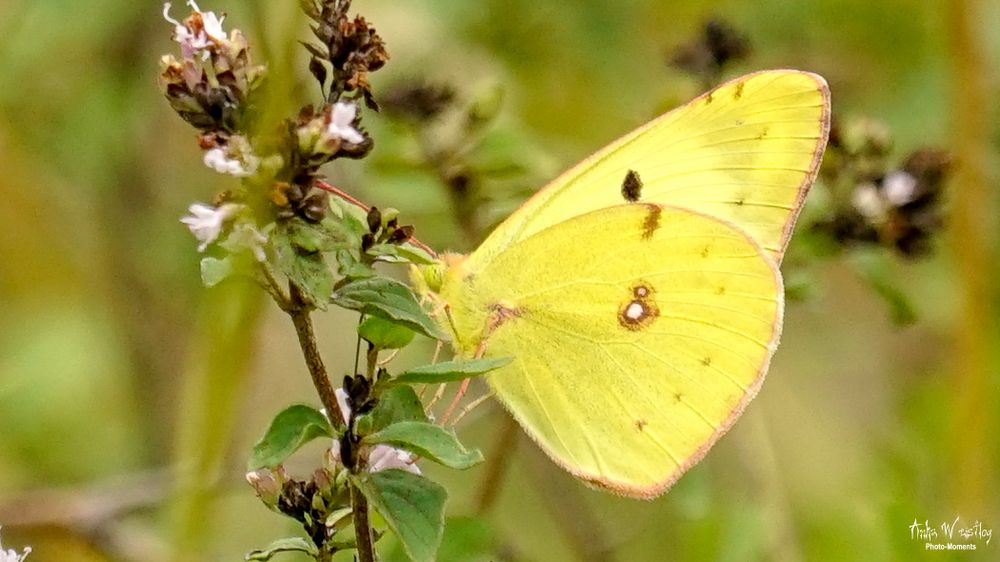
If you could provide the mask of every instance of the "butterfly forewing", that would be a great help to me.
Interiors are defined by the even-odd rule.
[[[824,79],[813,74],[791,70],[773,70],[747,75],[727,83],[632,132],[578,164],[545,187],[495,230],[476,254],[491,256],[512,244],[571,217],[624,202],[622,192],[623,181],[632,173],[643,183],[639,200],[687,208],[731,222],[749,233],[775,261],[779,263],[806,193],[816,174],[829,130],[829,92]]]

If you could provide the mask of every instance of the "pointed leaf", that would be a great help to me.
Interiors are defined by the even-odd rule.
[[[202,281],[205,287],[211,288],[236,273],[233,261],[231,255],[221,259],[210,257],[206,257],[202,259],[200,265]]]
[[[459,441],[453,429],[447,429],[431,423],[408,421],[404,421],[389,426],[364,438],[366,444],[386,444],[405,449],[442,465],[457,469],[466,469],[483,461],[483,457],[479,449],[468,450]]]
[[[421,306],[408,286],[383,276],[354,280],[338,288],[332,295],[332,302],[342,307],[395,321],[415,331],[439,340],[446,340],[447,336]]]
[[[409,370],[394,378],[391,383],[398,384],[431,383],[441,383],[457,381],[472,377],[479,376],[508,364],[513,358],[507,357],[468,360],[464,361],[450,361],[417,367]]]
[[[333,437],[333,430],[328,420],[320,411],[305,405],[293,405],[280,412],[274,419],[264,436],[254,447],[248,465],[248,470],[255,470],[262,467],[273,468],[282,463],[304,444],[318,437]]]
[[[346,247],[353,241],[348,231],[336,221],[329,218],[325,219],[319,224],[314,224],[298,218],[292,218],[284,227],[292,244],[305,252],[327,252]]]
[[[321,252],[307,252],[299,247],[290,239],[287,231],[275,233],[273,241],[277,257],[276,264],[282,273],[299,288],[306,302],[322,310],[325,309],[334,286],[335,278],[332,271],[327,265]]]
[[[398,469],[391,469],[352,477],[352,481],[384,519],[403,545],[408,556],[414,562],[434,562],[444,528],[444,505],[447,495],[445,489],[438,484],[422,476]]]
[[[320,552],[313,543],[301,537],[292,537],[277,540],[273,542],[265,548],[252,551],[246,555],[245,560],[250,561],[267,561],[277,554],[284,552],[303,552],[315,558]]]
[[[380,349],[398,349],[406,346],[412,341],[415,334],[412,330],[397,323],[375,316],[368,316],[359,325],[357,330],[359,335],[365,340]]]
[[[370,414],[372,421],[372,430],[377,431],[399,422],[408,421],[428,422],[423,405],[411,386],[395,386],[387,389],[379,395],[378,403]]]

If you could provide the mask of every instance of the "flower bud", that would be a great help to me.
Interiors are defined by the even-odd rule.
[[[265,468],[246,473],[246,478],[249,484],[253,487],[256,494],[266,506],[272,509],[277,509],[279,499],[285,482],[283,471],[276,471]]]

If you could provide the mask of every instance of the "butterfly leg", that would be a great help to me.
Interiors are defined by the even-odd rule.
[[[441,421],[442,425],[446,424],[450,416],[466,393],[471,382],[471,379],[467,378],[463,380],[459,389],[443,416]],[[478,359],[482,357],[485,352],[487,342],[486,338],[480,342],[474,357]]]
[[[482,396],[474,400],[461,410],[451,423],[452,426],[456,426],[459,422],[462,419],[470,412],[485,401],[493,396],[493,392],[491,391],[486,393]]]

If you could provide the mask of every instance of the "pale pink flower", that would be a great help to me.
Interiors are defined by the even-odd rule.
[[[375,472],[390,469],[401,469],[418,475],[422,472],[415,464],[416,460],[414,455],[410,452],[383,444],[378,444],[371,449],[368,460],[368,471]],[[339,407],[345,419],[350,419],[351,410],[347,400],[347,393],[341,388],[337,388],[335,393]],[[334,438],[331,453],[334,460],[340,461],[340,441]],[[323,410],[324,415],[328,414]]]

